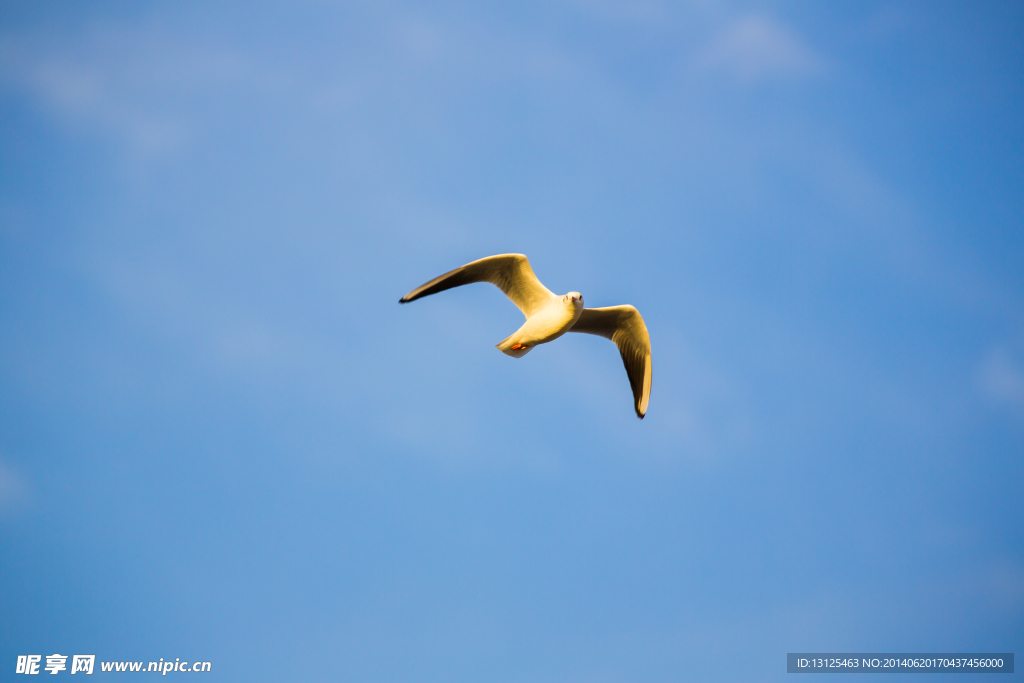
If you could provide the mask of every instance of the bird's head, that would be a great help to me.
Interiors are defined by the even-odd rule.
[[[570,292],[563,296],[563,302],[567,305],[572,307],[578,310],[582,310],[584,306],[582,293],[577,292]]]

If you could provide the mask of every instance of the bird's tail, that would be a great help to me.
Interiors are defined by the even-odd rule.
[[[513,340],[514,334],[499,342],[495,347],[507,355],[517,358],[520,358],[527,354],[533,347],[521,347],[517,349],[513,349],[512,347],[517,345]]]

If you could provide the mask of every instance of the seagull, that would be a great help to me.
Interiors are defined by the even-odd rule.
[[[538,345],[553,341],[567,332],[594,334],[610,339],[619,349],[632,390],[636,415],[642,419],[647,412],[651,382],[651,354],[649,334],[643,319],[635,307],[628,305],[599,308],[584,308],[583,295],[575,291],[559,296],[547,289],[535,275],[526,256],[521,254],[501,254],[477,260],[439,276],[406,294],[398,302],[403,304],[456,287],[477,282],[488,282],[497,286],[524,314],[526,321],[517,331],[496,345],[497,349],[514,358],[521,358]]]

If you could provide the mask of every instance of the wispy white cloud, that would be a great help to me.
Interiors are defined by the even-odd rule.
[[[309,358],[313,352],[297,335],[288,333],[282,325],[273,323],[258,305],[221,287],[216,287],[194,276],[190,278],[184,273],[166,264],[150,263],[143,267],[131,266],[109,259],[95,259],[87,265],[87,272],[115,301],[149,324],[164,338],[193,349],[214,366],[229,371],[253,371],[270,372],[284,366],[293,366],[296,358]]]
[[[980,384],[986,395],[998,403],[1007,404],[1020,408],[1024,408],[1024,363],[1009,350],[1003,347],[990,349],[980,366],[978,375]]]
[[[612,21],[650,22],[664,19],[667,13],[666,8],[663,3],[652,0],[635,0],[631,1],[611,0],[568,0],[569,4],[576,7],[585,12]]]
[[[163,154],[178,148],[190,135],[190,120],[185,111],[192,96],[247,77],[247,63],[238,53],[222,48],[214,49],[167,40],[158,32],[147,28],[121,29],[106,28],[87,31],[59,40],[46,36],[0,36],[0,89],[27,93],[45,111],[70,129],[95,129],[118,136],[132,152],[147,156]]]
[[[1009,612],[1018,612],[1024,603],[1024,567],[1019,563],[1005,558],[994,562],[986,568],[977,584],[983,593],[985,593],[994,607]]]
[[[824,70],[824,60],[811,49],[794,31],[768,16],[760,15],[748,15],[739,19],[718,34],[697,57],[697,67],[703,70],[725,73],[744,83],[818,75]]]
[[[31,487],[27,479],[21,473],[0,459],[0,518],[5,518],[23,509],[29,502],[31,495]]]

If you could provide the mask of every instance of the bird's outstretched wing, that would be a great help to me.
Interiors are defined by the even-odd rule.
[[[584,309],[580,317],[570,331],[599,335],[612,340],[619,349],[631,386],[637,416],[642,419],[647,411],[650,392],[652,371],[650,339],[645,323],[637,309],[629,305],[611,307]]]
[[[419,298],[459,286],[477,282],[488,282],[498,286],[522,312],[528,318],[548,301],[556,296],[542,284],[534,274],[526,256],[521,254],[505,254],[487,257],[470,263],[437,277],[415,289],[400,299],[398,303],[408,303]]]

